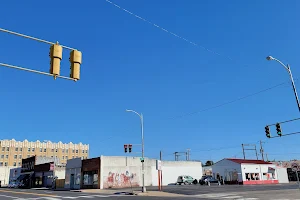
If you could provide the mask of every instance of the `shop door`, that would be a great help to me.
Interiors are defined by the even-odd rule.
[[[71,174],[70,179],[70,189],[74,189],[74,174]]]

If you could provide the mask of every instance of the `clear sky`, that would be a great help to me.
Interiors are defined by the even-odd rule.
[[[200,1],[196,0],[153,0],[149,1],[135,0],[112,0],[118,5],[198,45],[193,45],[123,11],[104,0],[90,1],[68,1],[54,0],[50,3],[46,1],[27,1],[7,0],[2,2],[0,15],[1,23],[0,27],[55,42],[81,50],[83,54],[81,81],[75,82],[59,79],[55,81],[50,77],[2,67],[0,73],[1,97],[1,138],[21,140],[47,140],[90,144],[90,156],[109,155],[125,155],[122,148],[125,143],[140,144],[140,130],[139,117],[131,113],[125,112],[125,108],[143,112],[145,124],[145,156],[157,158],[161,149],[163,153],[163,159],[173,159],[173,152],[191,149],[191,159],[205,161],[209,159],[216,161],[225,157],[242,157],[241,143],[256,144],[262,139],[270,159],[284,160],[299,158],[299,143],[300,135],[271,139],[265,138],[264,125],[299,117],[299,114],[287,72],[275,61],[269,62],[264,57],[271,55],[291,65],[295,79],[299,77],[300,69],[299,11],[300,4],[298,0],[283,1],[275,0],[255,1],[219,0]],[[49,71],[49,45],[0,32],[0,62],[46,71]],[[214,108],[219,105],[260,91],[286,81],[287,84],[233,103]],[[63,75],[69,76],[69,50],[64,50],[61,71]],[[299,122],[282,124],[283,133],[299,131]],[[247,158],[254,158],[254,152],[247,151]],[[133,151],[140,151],[139,146],[134,146]],[[272,126],[271,133],[275,135],[275,130]]]

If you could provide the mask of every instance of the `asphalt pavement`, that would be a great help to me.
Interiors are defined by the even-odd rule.
[[[109,192],[108,190],[101,190],[101,193],[93,192],[83,192],[61,191],[43,190],[21,189],[14,189],[0,188],[0,200],[63,200],[74,199],[78,200],[89,199],[95,199],[95,200],[104,198],[110,200],[118,199],[125,200],[130,199],[153,200],[167,200],[171,199],[180,200],[192,199],[207,200],[284,200],[300,200],[300,191],[296,184],[280,184],[278,185],[254,185],[250,186],[236,185],[211,186],[191,185],[165,186],[163,189],[164,193],[155,191],[158,187],[147,187],[148,192],[149,191],[153,190],[144,196],[115,194],[115,191],[126,191],[126,189],[117,189]],[[151,193],[156,195],[152,196],[151,197]]]
[[[104,199],[104,198],[108,200],[125,200],[129,199],[154,200],[163,199],[170,200],[168,199],[183,200],[187,198],[182,197],[178,198],[170,197],[158,197],[144,196],[128,195],[124,195],[106,194],[102,193],[100,194],[94,193],[63,191],[42,190],[20,189],[14,189],[0,188],[0,199],[3,200],[73,200],[71,199],[80,200],[89,199],[93,200]]]

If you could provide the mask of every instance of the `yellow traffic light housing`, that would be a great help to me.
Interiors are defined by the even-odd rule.
[[[72,50],[70,54],[70,58],[69,58],[71,65],[70,70],[71,68],[70,77],[71,78],[75,79],[75,81],[79,80],[80,78],[80,66],[82,62],[82,54],[81,52],[76,50]]]
[[[50,54],[49,52],[50,60],[50,73],[53,74],[55,79],[56,79],[56,77],[60,75],[60,64],[62,57],[62,46],[58,45],[60,44],[55,44],[50,47]]]

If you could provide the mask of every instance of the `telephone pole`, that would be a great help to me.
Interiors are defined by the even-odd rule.
[[[186,160],[189,161],[190,159],[190,150],[192,149],[187,149],[186,156]]]
[[[264,159],[264,151],[262,143],[263,145],[263,143],[260,139],[260,151],[262,158],[263,161]]]

